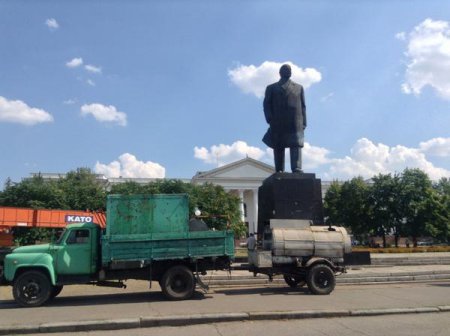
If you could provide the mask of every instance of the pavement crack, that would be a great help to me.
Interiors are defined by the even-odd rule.
[[[223,336],[224,336],[219,329],[217,324],[213,324],[214,327],[218,335]]]

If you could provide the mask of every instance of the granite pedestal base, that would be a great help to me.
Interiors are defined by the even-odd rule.
[[[265,228],[270,225],[270,219],[294,219],[309,220],[315,225],[324,225],[321,185],[321,180],[315,177],[314,173],[276,173],[265,179],[258,192],[258,197],[259,201],[258,208],[258,233],[263,233]]]

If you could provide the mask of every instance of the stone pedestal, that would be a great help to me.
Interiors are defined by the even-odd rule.
[[[276,173],[265,179],[258,192],[258,234],[264,233],[264,228],[270,226],[270,219],[295,219],[308,220],[312,221],[314,225],[323,225],[324,221],[321,187],[321,180],[316,178],[314,173]]]

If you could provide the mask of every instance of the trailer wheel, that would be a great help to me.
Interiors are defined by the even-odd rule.
[[[170,300],[182,300],[189,299],[193,295],[195,287],[195,281],[194,276],[192,272],[187,266],[177,265],[172,267],[166,271],[161,280],[161,286],[163,294]]]
[[[50,299],[52,299],[56,297],[60,294],[63,289],[63,286],[62,285],[58,285],[56,286],[52,286],[51,295],[50,294]]]
[[[326,265],[322,264],[317,264],[312,267],[309,271],[307,277],[307,284],[309,289],[313,294],[320,295],[328,295],[334,290],[336,282],[334,273],[330,267]]]
[[[303,277],[297,277],[286,275],[284,275],[284,279],[287,285],[291,287],[291,288],[302,287],[306,284],[306,283]]]
[[[50,281],[46,275],[39,271],[27,271],[18,276],[18,278],[14,281],[13,288],[13,295],[16,302],[20,305],[24,307],[36,307],[41,305],[45,303],[50,298],[51,292],[52,287]]]

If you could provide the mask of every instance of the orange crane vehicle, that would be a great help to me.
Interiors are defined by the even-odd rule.
[[[0,247],[8,247],[13,245],[13,240],[12,229],[16,227],[39,228],[43,228],[60,229],[65,228],[67,224],[74,223],[89,222],[98,224],[103,228],[105,228],[106,222],[106,214],[102,212],[70,210],[63,210],[35,209],[8,207],[0,207]]]

